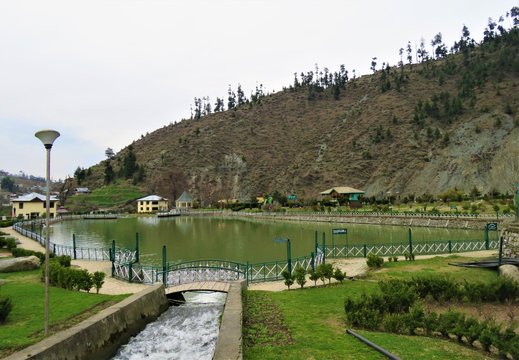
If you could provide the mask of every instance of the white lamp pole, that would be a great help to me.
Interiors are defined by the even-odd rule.
[[[44,307],[44,333],[47,337],[49,329],[49,261],[50,219],[50,154],[53,143],[56,138],[60,136],[60,133],[54,130],[42,130],[35,133],[35,136],[42,141],[46,150],[46,221],[45,244],[45,284]]]

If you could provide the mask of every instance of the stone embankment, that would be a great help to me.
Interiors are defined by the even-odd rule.
[[[511,258],[519,258],[519,222],[514,222],[516,223],[509,224],[503,232],[502,237],[503,235],[503,256]]]
[[[382,225],[407,226],[418,227],[447,228],[452,228],[482,230],[485,229],[486,224],[490,222],[497,222],[500,228],[504,221],[502,217],[498,219],[490,217],[473,217],[449,215],[429,214],[417,215],[419,214],[413,214],[361,213],[317,213],[303,214],[291,213],[259,212],[255,213],[249,212],[239,212],[221,211],[209,212],[203,211],[199,212],[195,211],[190,211],[191,214],[201,215],[222,216],[249,217],[258,219],[288,221],[319,222]]]
[[[146,324],[156,319],[168,306],[163,285],[155,285],[131,296],[119,303],[104,310],[90,318],[71,328],[53,335],[4,359],[7,360],[30,359],[37,360],[42,359],[104,359],[111,358],[119,347],[144,328]]]

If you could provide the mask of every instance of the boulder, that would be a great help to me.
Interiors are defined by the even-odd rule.
[[[500,276],[506,276],[511,278],[517,282],[519,285],[519,267],[510,264],[500,265],[499,270]]]
[[[38,257],[34,256],[30,256],[26,257],[22,257],[3,259],[0,260],[0,272],[9,272],[24,271],[36,269],[40,268],[40,261]]]

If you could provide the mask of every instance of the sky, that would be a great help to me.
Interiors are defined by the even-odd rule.
[[[370,73],[371,58],[377,57],[379,65],[386,61],[395,66],[399,59],[398,51],[410,41],[414,49],[423,37],[430,51],[430,41],[440,31],[448,48],[460,38],[463,25],[468,27],[473,38],[479,41],[490,17],[496,20],[519,3],[515,1],[447,0],[426,1],[406,0],[204,0],[124,0],[52,1],[0,0],[0,169],[13,174],[22,173],[45,177],[45,149],[34,133],[43,129],[53,129],[61,132],[51,152],[51,179],[56,180],[71,176],[78,167],[87,168],[105,159],[105,149],[110,148],[117,152],[142,136],[164,126],[190,117],[194,97],[209,96],[213,105],[217,97],[226,98],[229,84],[235,92],[239,83],[248,97],[259,83],[268,93],[276,92],[293,83],[294,74],[314,70],[316,64],[336,72],[341,64],[358,75]],[[509,20],[505,18],[505,28],[511,27]]]

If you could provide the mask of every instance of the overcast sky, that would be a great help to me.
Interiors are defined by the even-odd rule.
[[[0,0],[0,169],[15,174],[20,172],[43,177],[45,173],[45,150],[33,133],[50,127],[61,133],[52,150],[52,178],[56,180],[73,174],[77,166],[88,167],[104,159],[104,151],[110,146],[116,152],[148,132],[190,116],[190,108],[194,97],[209,96],[213,105],[217,96],[226,97],[229,83],[235,91],[239,82],[248,97],[257,84],[262,84],[268,92],[278,91],[293,82],[293,73],[313,70],[316,63],[335,72],[342,63],[350,73],[355,69],[357,74],[369,73],[371,58],[377,56],[380,65],[384,60],[395,66],[399,58],[398,50],[410,41],[415,46],[423,37],[430,51],[430,40],[440,31],[448,48],[460,37],[462,25],[467,25],[473,38],[480,40],[490,17],[496,20],[516,5],[518,1],[444,0],[429,1],[347,0],[205,0],[173,1],[160,0],[48,1]],[[509,20],[505,18],[505,27],[510,28]]]

